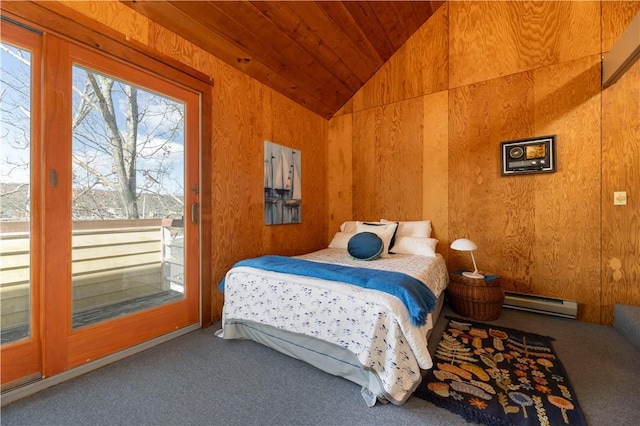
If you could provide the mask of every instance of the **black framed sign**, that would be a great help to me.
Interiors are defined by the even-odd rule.
[[[527,174],[536,173],[551,173],[556,171],[556,150],[555,145],[556,139],[556,135],[549,135],[535,138],[506,141],[501,143],[501,162],[502,166],[501,173],[503,175]]]

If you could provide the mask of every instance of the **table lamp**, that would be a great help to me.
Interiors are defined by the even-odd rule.
[[[473,253],[473,251],[478,248],[476,244],[472,241],[468,239],[463,238],[461,239],[457,239],[451,243],[450,247],[455,250],[460,251],[467,251],[471,252],[472,262],[473,260],[474,272],[463,271],[462,275],[469,278],[483,279],[485,275],[479,274]]]

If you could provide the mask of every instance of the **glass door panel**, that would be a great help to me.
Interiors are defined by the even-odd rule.
[[[74,64],[72,73],[73,89],[72,126],[72,325],[74,329],[181,300],[185,297],[183,273],[184,261],[185,171],[185,103],[80,65]]]
[[[0,142],[0,294],[1,311],[0,320],[3,344],[31,337],[31,262],[30,253],[31,143],[31,67],[32,57],[31,52],[2,41],[0,51],[1,75],[0,120],[2,131]]]
[[[33,83],[40,74],[40,35],[7,23],[3,22],[0,46],[0,323],[2,371],[2,391],[40,377],[40,358],[38,265],[34,260],[39,248],[39,187],[31,184],[39,180],[39,109],[33,106],[40,93],[39,87]]]

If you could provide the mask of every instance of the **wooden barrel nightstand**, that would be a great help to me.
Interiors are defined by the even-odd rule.
[[[479,279],[469,278],[462,275],[462,271],[457,271],[449,274],[450,281],[447,290],[449,301],[454,312],[460,315],[477,320],[491,321],[499,317],[505,297],[502,289],[500,276],[492,275],[487,276],[483,279]]]

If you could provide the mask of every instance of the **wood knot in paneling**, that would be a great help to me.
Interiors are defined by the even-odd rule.
[[[618,258],[611,258],[609,262],[609,266],[613,271],[613,277],[614,281],[618,281],[623,278],[622,277],[622,263],[620,259]]]

